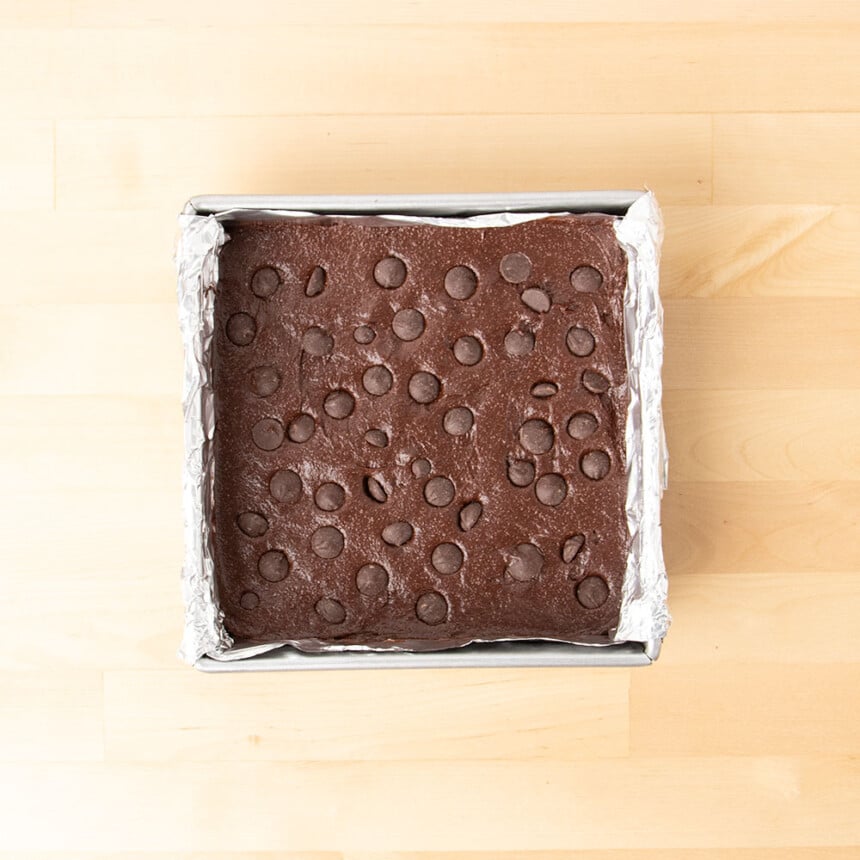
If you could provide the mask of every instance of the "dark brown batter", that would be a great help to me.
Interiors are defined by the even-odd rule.
[[[606,642],[617,621],[628,546],[624,434],[628,401],[622,319],[626,261],[608,216],[561,216],[503,228],[447,228],[358,218],[233,223],[220,259],[214,350],[216,408],[215,459],[215,558],[218,594],[228,631],[240,642],[289,642],[311,650],[328,643],[433,649],[479,640],[543,638],[585,642]]]

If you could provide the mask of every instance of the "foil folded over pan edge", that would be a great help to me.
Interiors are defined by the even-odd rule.
[[[646,642],[663,639],[671,621],[667,606],[667,575],[662,552],[661,500],[668,478],[668,459],[662,413],[663,312],[659,296],[659,267],[663,228],[660,212],[653,194],[649,192],[638,199],[615,225],[615,232],[628,257],[628,280],[624,303],[624,322],[628,372],[629,403],[626,427],[626,448],[628,479],[626,513],[631,541],[623,585],[619,625],[615,633],[615,640]]]
[[[661,411],[662,317],[658,288],[662,223],[656,202],[650,191],[637,200],[615,225],[616,234],[628,256],[628,286],[625,294],[624,317],[630,396],[626,434],[628,478],[626,514],[632,542],[624,580],[619,626],[614,635],[615,641],[647,641],[663,639],[670,620],[666,606],[666,572],[663,564],[659,510],[667,463]],[[182,573],[182,591],[185,603],[185,625],[179,656],[191,665],[204,655],[220,660],[245,659],[293,642],[237,647],[226,630],[217,598],[210,522],[213,502],[213,466],[214,400],[211,365],[215,289],[218,279],[218,254],[228,238],[221,223],[238,210],[226,210],[215,215],[182,214],[179,219],[181,233],[176,255],[180,325],[185,353],[183,402],[185,431],[183,483],[185,558]],[[562,212],[528,213],[503,212],[462,218],[385,215],[374,216],[395,221],[478,228],[495,227],[566,214]],[[315,213],[280,210],[259,210],[269,218],[316,218]],[[400,650],[352,646],[327,645],[320,650]]]
[[[226,239],[224,229],[215,217],[184,214],[178,219],[181,232],[176,254],[179,317],[184,349],[183,409],[184,415],[184,445],[183,500],[185,556],[181,579],[185,608],[185,625],[179,655],[186,662],[193,663],[204,654],[226,652],[233,643],[224,626],[216,595],[210,522],[213,500],[213,481],[212,442],[215,420],[210,357],[214,323],[214,300],[218,274],[218,254]]]

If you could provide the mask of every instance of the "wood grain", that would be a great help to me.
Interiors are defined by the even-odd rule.
[[[0,124],[0,210],[11,211],[49,210],[53,208],[55,187],[54,164],[54,123],[49,120],[40,119],[25,121],[2,118]]]
[[[770,113],[714,115],[713,202],[721,204],[752,203],[856,203],[860,190],[860,167],[852,155],[860,146],[860,114],[856,112],[785,114]]]
[[[761,389],[853,389],[856,382],[856,369],[860,364],[860,299],[829,299],[810,296],[802,299],[668,299],[664,302],[666,334],[665,341],[664,388],[700,388],[712,390]]]
[[[727,665],[742,674],[750,664],[855,664],[860,658],[860,647],[853,619],[860,608],[855,573],[829,572],[825,575],[814,573],[691,574],[671,577],[670,609],[673,615],[672,637],[666,640],[660,660],[673,666],[694,665],[701,669],[697,685],[706,691],[710,683],[709,668]],[[785,697],[778,699],[782,707],[788,706]]]
[[[792,480],[860,481],[860,437],[855,429],[860,425],[860,397],[855,389],[815,390],[712,390],[701,387],[666,391],[663,403],[664,420],[671,451],[670,469],[673,482]]]
[[[19,253],[6,256],[6,281],[16,287],[0,290],[0,305],[115,304],[171,303],[175,301],[176,281],[172,255],[177,228],[175,212],[164,218],[154,217],[151,212],[94,211],[85,213],[52,210],[0,212],[0,233],[9,247],[18,249]],[[129,255],[134,247],[152,249],[152,253],[142,253],[132,262]],[[87,254],[80,253],[82,246],[87,248]]]
[[[860,705],[860,670],[853,664],[752,663],[739,672],[736,666],[691,664],[676,667],[668,663],[655,667],[654,678],[642,672],[632,676],[630,695],[631,727],[630,751],[637,756],[696,756],[703,747],[718,755],[755,757],[773,755],[817,756],[837,750],[847,755],[857,755],[860,750],[856,716]],[[665,707],[678,689],[694,691],[677,709]],[[790,708],[786,708],[782,696],[785,689],[792,689]],[[710,683],[700,681],[706,673]]]
[[[223,761],[477,760],[497,758],[501,747],[509,761],[592,758],[596,748],[607,757],[625,756],[628,750],[628,671],[590,670],[571,680],[569,671],[541,670],[529,674],[501,669],[486,673],[438,671],[378,671],[369,681],[365,673],[309,673],[287,678],[242,674],[231,676],[224,685],[219,677],[199,676],[190,679],[184,670],[105,673],[105,724],[107,755],[111,761],[211,761],[214,756]],[[489,730],[485,715],[504,712],[503,723]]]
[[[282,852],[254,851],[250,852],[216,851],[205,852],[187,851],[159,851],[153,852],[127,851],[97,852],[63,852],[62,856],[63,860],[346,860],[346,855],[336,851],[292,851]],[[0,852],[0,860],[56,860],[57,856],[56,852],[34,852],[14,853]],[[808,856],[813,860],[818,860],[810,853]]]
[[[507,761],[282,763],[264,762],[171,763],[167,780],[161,767],[150,764],[0,764],[0,823],[8,849],[120,851],[130,840],[138,850],[258,850],[275,843],[285,850],[334,850],[347,843],[355,850],[399,850],[400,845],[420,840],[424,850],[534,850],[568,843],[584,848],[736,847],[741,831],[746,847],[771,845],[776,831],[783,846],[848,845],[860,839],[853,801],[860,786],[860,763],[848,756],[789,757],[711,757],[604,759],[577,763],[544,761],[513,764]],[[595,825],[608,807],[625,810],[608,833]],[[52,810],[52,827],[35,830],[29,824],[47,808]],[[98,804],[68,804],[70,794],[101,799]],[[317,802],[288,802],[292,798],[312,798]]]
[[[0,27],[7,29],[51,28],[66,27],[72,24],[72,6],[73,0],[41,0],[37,3],[22,3],[17,0],[0,0]]]
[[[0,298],[0,560],[4,644],[0,680],[0,860],[658,860],[854,860],[860,851],[860,698],[860,540],[860,167],[859,4],[834,0],[691,3],[680,0],[318,0],[252,0],[241,7],[218,0],[0,0],[0,231],[5,249]],[[673,625],[658,663],[646,670],[396,671],[208,676],[183,667],[175,657],[182,627],[181,362],[172,260],[177,211],[192,194],[534,190],[651,187],[664,207],[665,417],[671,457],[663,514]]]
[[[0,702],[0,725],[4,726],[0,738],[0,762],[65,762],[100,761],[104,758],[103,717],[103,681],[101,671],[41,671],[35,674],[4,670],[0,671],[0,683],[4,692]]]
[[[0,306],[0,324],[8,331],[0,350],[0,395],[81,395],[126,394],[131,389],[137,396],[155,396],[180,390],[182,369],[181,343],[176,335],[178,324],[177,310],[174,304],[115,305],[53,304],[43,307],[12,305]],[[63,355],[62,369],[57,364],[56,355]],[[153,342],[162,344],[156,352],[151,349]],[[50,352],[44,348],[45,342],[53,344]]]
[[[860,543],[856,540],[857,514],[860,503],[860,483],[854,482],[674,482],[664,498],[663,510],[664,540],[667,566],[674,574],[747,571],[760,572],[840,571],[860,568]]]
[[[345,860],[346,855],[336,851],[294,851],[281,852],[255,851],[249,852],[217,851],[207,852],[185,851],[127,851],[115,851],[105,852],[63,852],[61,856],[65,860]],[[57,860],[57,852],[32,852],[14,853],[0,852],[0,860]]]
[[[524,118],[512,116],[346,115],[334,121],[330,116],[95,120],[61,120],[57,127],[58,209],[159,209],[167,219],[193,194],[216,188],[219,193],[355,193],[556,189],[606,187],[639,187],[647,182],[668,202],[705,202],[710,200],[711,120],[700,115],[604,116],[553,115]],[[101,141],[98,150],[91,146],[93,138]]]
[[[124,471],[137,492],[161,492],[178,482],[181,457],[182,414],[173,397],[157,398],[126,396],[18,396],[0,399],[0,448],[20,452],[4,471],[4,484],[7,490],[26,494],[35,486],[53,494],[99,492],[116,490],[116,475]],[[61,449],[54,445],[57,427],[51,416],[60,414],[67,440]],[[93,470],[92,453],[94,446],[99,452],[100,469]]]
[[[686,860],[850,860],[855,860],[854,848],[798,848],[783,849],[726,847],[717,849],[625,849],[557,851],[441,852],[347,852],[342,860],[430,860],[435,857],[444,860],[664,860],[678,858]],[[257,860],[256,854],[248,860]]]
[[[529,851],[444,851],[440,852],[406,851],[385,852],[369,851],[327,852],[306,851],[270,852],[266,851],[216,852],[171,851],[165,852],[62,852],[64,860],[164,860],[855,860],[856,853],[853,847],[836,847],[820,848],[798,847],[789,849],[747,848],[692,849],[634,849]],[[28,852],[11,854],[0,851],[0,860],[56,860],[56,852]]]
[[[667,228],[663,257],[661,293],[666,298],[689,297],[854,297],[860,296],[860,259],[856,253],[856,238],[860,229],[860,209],[851,206],[773,205],[732,206],[667,206],[662,209]]]
[[[571,4],[565,0],[534,0],[526,4],[516,0],[412,0],[408,3],[392,0],[360,4],[347,0],[318,0],[314,5],[276,0],[259,0],[242,8],[243,19],[250,26],[318,23],[321,16],[346,24],[423,24],[429,19],[440,24],[549,22],[605,23],[634,22],[769,22],[776,18],[788,22],[839,22],[860,21],[860,13],[853,3],[841,0],[766,0],[753,4],[740,0],[726,0],[713,4],[691,4],[682,0],[653,0],[646,4],[633,0],[591,0]],[[60,22],[66,23],[66,11],[74,25],[90,27],[146,27],[165,28],[197,25],[203,20],[210,26],[231,26],[235,20],[235,11],[228,5],[214,4],[207,0],[187,0],[178,7],[167,0],[152,0],[143,6],[131,0],[50,0]],[[1,22],[14,26],[31,18],[42,26],[48,16],[25,10],[15,16],[13,7]]]
[[[808,23],[803,27],[751,21],[741,28],[731,23],[640,24],[636,27],[600,24],[461,22],[447,26],[425,21],[419,26],[353,23],[346,28],[334,20],[323,25],[264,26],[247,30],[239,42],[228,27],[200,29],[191,38],[180,29],[49,29],[0,34],[0,50],[7,70],[0,82],[0,98],[19,116],[175,116],[319,114],[408,114],[413,94],[420,91],[422,114],[438,114],[695,113],[705,101],[710,111],[851,111],[860,97],[860,85],[854,67],[859,26],[849,22]],[[215,58],[228,58],[243,74],[209,75],[201,73]],[[303,84],[307,71],[322,62],[327,70],[309,87]],[[535,44],[541,45],[541,63],[529,63]],[[40,64],[25,63],[32,55],[43,58]],[[74,62],[81,54],[90,58],[88,63]],[[607,61],[622,56],[625,63]]]

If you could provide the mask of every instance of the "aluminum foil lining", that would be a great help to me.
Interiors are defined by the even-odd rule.
[[[653,194],[649,192],[638,199],[615,225],[615,232],[628,257],[628,280],[624,301],[625,342],[628,371],[629,402],[625,435],[628,478],[626,504],[626,514],[631,543],[623,585],[619,625],[614,635],[617,641],[660,641],[666,634],[670,621],[667,605],[667,576],[662,550],[660,503],[668,478],[668,458],[662,414],[663,311],[659,296],[659,261],[663,230],[660,212]]]
[[[182,659],[193,664],[202,654],[223,652],[230,648],[232,640],[226,631],[216,597],[210,523],[213,502],[212,441],[215,422],[211,370],[211,350],[214,322],[214,298],[218,275],[218,253],[226,239],[222,225],[215,219],[182,214],[179,221],[181,231],[177,252],[179,318],[185,353],[183,397],[185,449],[183,487],[185,559],[182,574],[182,590],[186,608],[185,627],[179,654]]]
[[[614,635],[615,641],[647,642],[662,639],[671,623],[666,604],[667,578],[662,555],[660,500],[666,484],[668,459],[661,411],[662,313],[658,290],[662,222],[655,198],[650,192],[643,194],[615,224],[616,235],[628,256],[628,283],[623,304],[630,397],[626,433],[628,480],[626,514],[631,542],[622,595],[619,625]],[[284,210],[258,210],[228,209],[213,215],[182,214],[179,220],[181,233],[176,254],[180,325],[184,346],[184,385],[185,449],[183,487],[185,558],[182,574],[182,590],[186,609],[185,626],[179,656],[191,665],[204,655],[223,661],[243,659],[280,647],[284,643],[234,648],[217,601],[210,523],[213,504],[213,462],[214,402],[211,371],[211,352],[219,251],[228,238],[221,223],[236,217],[293,218],[319,217],[316,213]],[[412,223],[471,228],[501,227],[564,214],[558,211],[538,213],[505,212],[461,218],[381,214],[372,217]],[[324,650],[375,650],[362,646],[333,646]]]

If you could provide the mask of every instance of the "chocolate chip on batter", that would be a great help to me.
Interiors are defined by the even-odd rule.
[[[312,271],[306,283],[305,294],[309,297],[314,297],[320,295],[325,289],[327,275],[325,269],[320,266],[316,266]]]
[[[430,592],[421,595],[416,602],[416,614],[419,619],[426,624],[431,625],[436,625],[441,623],[446,619],[448,612],[448,604],[445,598],[437,592]]]
[[[506,573],[518,582],[526,582],[536,579],[539,575],[543,567],[544,558],[538,547],[531,543],[523,543],[518,545],[513,549],[503,554],[507,560]]]
[[[477,289],[478,281],[478,277],[474,270],[467,266],[463,265],[459,265],[450,269],[445,276],[444,284],[446,292],[453,298],[460,300],[470,299]]]
[[[394,289],[399,287],[404,283],[407,273],[407,267],[403,260],[395,256],[389,256],[382,259],[375,265],[374,272],[374,278],[377,284],[386,289]]]
[[[507,255],[502,258],[499,268],[501,276],[510,283],[517,284],[526,281],[531,273],[532,267],[531,259],[525,254],[520,252],[516,252]]]
[[[257,270],[252,277],[251,282],[251,290],[258,298],[267,298],[273,295],[278,288],[281,282],[279,273],[273,267],[264,267]]]

